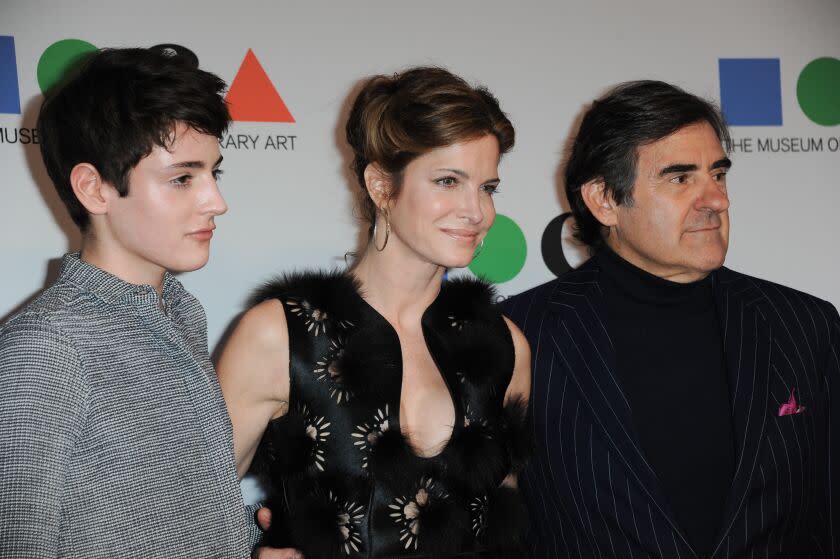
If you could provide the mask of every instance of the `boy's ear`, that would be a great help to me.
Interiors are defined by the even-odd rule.
[[[79,163],[73,167],[70,173],[70,183],[73,191],[78,200],[91,215],[101,215],[107,212],[108,206],[108,202],[105,190],[107,188],[114,188],[109,185],[105,184],[99,172],[96,167],[89,163]]]
[[[582,185],[581,190],[581,195],[585,204],[594,217],[604,226],[609,227],[616,225],[617,221],[616,210],[618,206],[607,188],[603,179],[594,179]]]
[[[375,163],[369,163],[365,169],[364,174],[365,184],[367,192],[377,208],[381,209],[387,205],[390,199],[392,188],[390,176]]]

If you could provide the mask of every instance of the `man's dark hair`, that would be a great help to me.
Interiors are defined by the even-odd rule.
[[[594,102],[583,118],[568,159],[565,172],[566,192],[576,223],[575,237],[595,252],[603,246],[602,226],[585,205],[581,191],[582,186],[591,180],[603,180],[607,192],[617,204],[632,204],[632,188],[635,182],[639,148],[668,136],[685,126],[704,121],[711,125],[725,150],[729,150],[731,140],[721,112],[711,103],[665,82],[645,80],[621,83]]]
[[[227,85],[216,75],[199,69],[192,59],[178,55],[171,50],[129,48],[125,49],[104,49],[93,53],[79,64],[67,80],[47,93],[38,118],[38,128],[41,139],[40,146],[46,169],[73,220],[84,232],[89,224],[89,215],[76,197],[70,184],[70,171],[79,163],[89,163],[96,167],[103,180],[113,185],[122,197],[128,195],[128,180],[131,170],[158,145],[166,149],[170,144],[176,124],[181,123],[201,133],[221,138],[230,123],[230,116],[222,94]]]

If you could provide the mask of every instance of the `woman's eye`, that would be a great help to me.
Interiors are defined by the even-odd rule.
[[[492,195],[500,192],[499,185],[497,184],[487,184],[482,187],[483,191]]]
[[[447,176],[448,177],[443,177],[435,181],[437,185],[444,186],[453,186],[457,184],[457,181],[455,177]]]

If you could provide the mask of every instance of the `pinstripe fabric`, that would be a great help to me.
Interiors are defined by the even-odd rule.
[[[166,278],[163,291],[164,311],[153,288],[130,285],[68,254],[57,282],[26,308],[0,327],[0,558],[99,557],[247,557],[249,552],[246,516],[234,469],[231,427],[207,349],[206,321],[202,307],[171,275]]]
[[[530,509],[532,549],[536,558],[698,558],[675,521],[657,477],[646,460],[631,426],[631,411],[616,374],[613,343],[606,325],[597,268],[591,260],[579,269],[501,303],[504,312],[522,328],[533,349],[533,387],[529,419],[537,440],[537,454],[519,480]],[[840,557],[840,480],[831,478],[832,464],[839,473],[840,399],[836,395],[840,387],[840,318],[832,305],[803,293],[721,268],[716,273],[716,301],[723,331],[736,444],[736,471],[713,558]],[[779,406],[787,401],[793,389],[805,413],[778,417]]]

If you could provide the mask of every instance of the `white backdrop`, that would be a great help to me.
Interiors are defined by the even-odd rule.
[[[298,268],[341,265],[344,252],[353,249],[358,228],[351,212],[353,185],[341,133],[348,95],[360,78],[417,64],[439,64],[494,91],[517,128],[516,148],[503,159],[497,209],[520,224],[528,244],[527,261],[517,277],[499,286],[503,294],[514,293],[552,278],[541,256],[540,241],[547,223],[565,209],[558,172],[565,143],[585,104],[616,82],[642,78],[660,78],[717,101],[720,95],[718,67],[719,58],[779,58],[783,126],[733,127],[734,138],[823,138],[824,150],[814,153],[734,153],[730,185],[733,226],[728,266],[840,302],[840,263],[836,244],[840,231],[840,152],[828,149],[839,144],[840,127],[821,126],[809,120],[797,102],[796,85],[800,71],[818,57],[840,58],[840,2],[836,0],[709,0],[689,3],[651,0],[596,2],[506,2],[485,0],[401,2],[391,0],[239,2],[81,0],[58,2],[0,0],[0,36],[13,37],[22,114],[0,114],[0,162],[3,184],[0,254],[4,269],[0,303],[0,317],[4,317],[44,286],[49,261],[78,246],[78,236],[46,179],[36,145],[11,141],[19,128],[33,128],[41,97],[35,70],[43,51],[57,41],[74,37],[99,46],[148,46],[161,43],[184,44],[197,54],[203,67],[231,82],[251,48],[294,117],[295,123],[235,122],[230,134],[260,135],[255,149],[225,147],[223,191],[231,210],[219,219],[210,265],[181,279],[207,308],[211,347],[215,344],[253,286],[273,274]],[[294,148],[265,149],[266,136],[294,136]],[[573,264],[581,258],[566,246]]]

